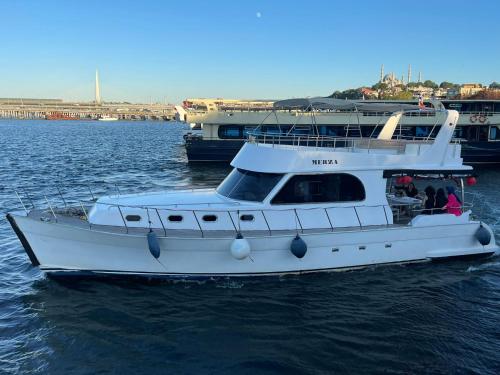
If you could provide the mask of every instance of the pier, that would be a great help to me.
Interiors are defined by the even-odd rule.
[[[35,99],[13,98],[0,98],[0,118],[19,119],[45,119],[49,116],[58,116],[62,118],[88,120],[96,120],[103,116],[109,116],[124,120],[149,120],[168,121],[175,120],[175,109],[173,105],[169,104],[153,103],[149,104],[123,103],[105,103],[98,104],[95,102],[65,102],[60,99]]]

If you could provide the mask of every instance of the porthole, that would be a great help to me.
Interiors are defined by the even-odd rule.
[[[240,220],[243,221],[254,221],[254,215],[248,214],[244,214],[240,216]]]
[[[126,220],[132,222],[136,222],[141,221],[141,216],[137,215],[127,215],[126,218]]]
[[[202,221],[209,222],[215,222],[217,220],[217,216],[215,215],[204,215],[202,219],[204,220]]]
[[[170,222],[181,222],[183,219],[184,218],[180,215],[171,215],[167,217]]]

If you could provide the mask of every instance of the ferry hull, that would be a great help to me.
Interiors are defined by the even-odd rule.
[[[234,158],[244,144],[244,140],[193,140],[186,144],[186,151],[189,162],[219,162],[230,163]],[[500,164],[500,143],[492,142],[467,142],[462,145],[462,156],[464,160],[464,164]]]
[[[404,226],[388,227],[384,226],[319,233],[304,233],[300,235],[308,247],[307,254],[301,259],[295,257],[290,251],[290,244],[295,235],[291,233],[252,237],[246,236],[252,250],[250,256],[242,261],[231,257],[230,248],[233,238],[180,238],[158,236],[161,253],[158,259],[154,258],[149,251],[146,234],[124,234],[105,232],[51,222],[44,222],[21,215],[11,214],[9,220],[24,246],[33,264],[47,273],[62,276],[93,274],[177,278],[231,276],[249,276],[302,273],[335,270],[343,270],[382,264],[414,262],[453,257],[493,254],[499,250],[489,229],[492,239],[489,245],[481,246],[474,236],[480,222],[470,222],[462,224],[425,226],[421,227]]]

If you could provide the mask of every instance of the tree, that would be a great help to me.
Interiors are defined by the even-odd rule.
[[[420,83],[414,82],[409,82],[407,85],[407,87],[416,87],[420,86]]]
[[[500,94],[498,91],[488,90],[486,90],[488,89],[477,92],[476,94],[470,96],[468,99],[479,99],[486,100],[484,99],[493,100],[499,100],[500,98]]]
[[[358,89],[349,89],[341,92],[339,91],[335,91],[330,97],[338,99],[361,99],[362,97],[361,88],[356,88]]]
[[[412,92],[408,91],[401,91],[401,92],[393,94],[384,94],[381,99],[390,100],[409,100],[413,99],[413,96]]]
[[[491,89],[500,89],[500,83],[498,83],[495,81],[493,82],[489,85],[490,90]]]
[[[434,89],[438,88],[438,85],[434,82],[430,80],[425,80],[427,81],[424,81],[422,85],[425,87],[433,88]]]
[[[383,91],[388,89],[388,85],[385,83],[378,82],[378,83],[372,86],[371,88],[375,90],[379,90]]]
[[[440,83],[439,87],[443,89],[447,89],[452,88],[456,86],[457,86],[457,85],[447,81],[444,81]]]

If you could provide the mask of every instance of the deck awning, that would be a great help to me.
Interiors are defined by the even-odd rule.
[[[385,112],[408,111],[417,111],[422,109],[417,105],[401,103],[392,103],[370,102],[362,101],[346,100],[322,97],[315,97],[313,98],[300,98],[288,99],[275,102],[272,106],[276,109],[299,109],[303,110],[312,109],[337,110],[353,110],[362,111]]]
[[[384,170],[383,175],[384,178],[387,178],[403,176],[405,175],[414,177],[421,176],[438,176],[441,178],[462,178],[476,175],[473,172],[472,167],[468,166],[464,166],[464,169],[445,170],[413,169],[402,169],[388,170]]]

